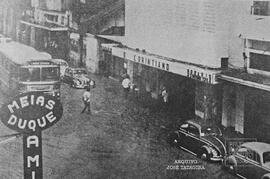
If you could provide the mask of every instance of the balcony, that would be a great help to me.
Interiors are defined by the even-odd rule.
[[[71,20],[70,19],[71,14],[67,11],[65,12],[51,11],[40,9],[34,9],[32,10],[27,10],[25,14],[22,18],[21,23],[22,23],[36,27],[46,29],[52,31],[64,31],[68,30],[69,24]]]

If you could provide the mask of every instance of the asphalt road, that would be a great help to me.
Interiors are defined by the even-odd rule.
[[[43,157],[43,179],[83,179],[98,178],[102,179],[109,178],[137,178],[153,178],[157,179],[172,178],[188,178],[192,179],[197,178],[235,178],[221,169],[220,164],[202,162],[201,160],[181,150],[169,146],[166,141],[166,136],[173,121],[178,119],[159,112],[152,112],[147,108],[142,107],[130,99],[124,99],[119,82],[114,81],[110,79],[93,76],[91,77],[96,80],[97,86],[92,92],[92,115],[86,114],[80,114],[83,107],[81,99],[83,90],[71,88],[69,85],[62,84],[62,101],[64,108],[64,113],[60,121],[53,126],[42,133]],[[7,138],[0,137],[0,179],[15,179],[23,178],[22,138],[13,138],[6,141]],[[15,133],[1,124],[0,125],[0,136]],[[196,169],[182,169],[195,164],[199,167]],[[5,96],[1,96],[0,105]],[[183,160],[191,160],[193,164],[189,162]]]

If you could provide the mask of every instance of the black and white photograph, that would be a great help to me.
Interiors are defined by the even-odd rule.
[[[79,0],[0,0],[0,179],[239,179],[270,179],[270,0]]]

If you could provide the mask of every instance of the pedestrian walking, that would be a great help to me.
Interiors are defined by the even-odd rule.
[[[124,96],[126,100],[130,89],[131,83],[131,82],[128,75],[123,79],[122,84],[122,85],[124,92]]]
[[[93,114],[91,113],[90,102],[91,102],[90,99],[91,96],[90,89],[88,86],[86,90],[83,94],[82,99],[84,103],[84,107],[82,111],[80,112],[83,113],[84,113],[87,108],[89,114]]]

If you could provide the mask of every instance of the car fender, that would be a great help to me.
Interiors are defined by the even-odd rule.
[[[210,146],[206,145],[203,145],[199,150],[197,154],[197,156],[201,158],[204,153],[207,155],[203,160],[210,160],[210,159],[212,155],[211,151]]]
[[[211,151],[210,146],[206,145],[204,145],[200,148],[200,152],[205,151],[210,155],[211,155]]]
[[[260,178],[263,179],[270,179],[270,173],[268,173],[264,175]]]
[[[225,167],[229,165],[237,166],[237,162],[235,157],[234,156],[230,156],[226,158],[225,157],[224,164]]]

